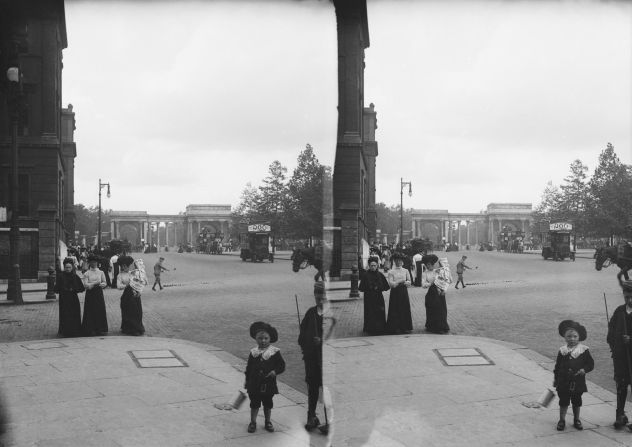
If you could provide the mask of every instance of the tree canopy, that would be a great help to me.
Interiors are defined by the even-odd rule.
[[[255,187],[249,182],[242,192],[239,204],[235,208],[233,212],[233,228],[237,231],[238,223],[243,220],[252,220],[269,221],[277,237],[298,238],[322,237],[323,215],[323,202],[324,184],[331,175],[331,168],[320,164],[311,145],[307,144],[304,150],[299,153],[297,160],[297,165],[289,179],[287,177],[287,168],[277,160],[273,161],[268,168],[268,174],[262,181],[260,187]]]
[[[574,160],[570,165],[570,172],[559,187],[548,181],[540,200],[533,213],[534,221],[547,220],[566,220],[574,222],[576,231],[584,236],[605,237],[625,234],[625,227],[632,223],[632,166],[622,163],[616,154],[612,143],[607,143],[606,148],[600,153],[597,166],[589,179],[587,174],[590,169],[579,160]]]

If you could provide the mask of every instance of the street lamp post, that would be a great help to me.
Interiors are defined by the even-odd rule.
[[[11,267],[8,280],[7,289],[7,300],[13,300],[15,304],[23,304],[21,285],[19,255],[19,242],[20,232],[18,219],[19,213],[19,199],[18,190],[19,186],[18,169],[18,158],[19,154],[17,138],[21,96],[21,74],[18,66],[13,66],[8,68],[6,73],[9,84],[9,108],[11,116],[11,127],[12,131],[11,138],[12,149],[11,182],[11,218],[9,238],[10,263]]]
[[[97,251],[100,252],[101,248],[101,215],[102,211],[101,204],[101,191],[103,187],[107,186],[107,197],[110,197],[110,183],[102,183],[100,178],[99,180],[99,197],[98,216],[97,239]]]
[[[400,245],[403,249],[403,191],[405,186],[407,185],[409,189],[409,193],[408,191],[409,196],[412,196],[412,186],[411,182],[404,182],[402,177],[400,180]]]

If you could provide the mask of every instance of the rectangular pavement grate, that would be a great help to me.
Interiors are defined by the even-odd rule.
[[[478,348],[443,348],[439,349],[433,349],[433,350],[440,360],[445,366],[475,366],[494,365],[494,362],[490,359]]]
[[[153,358],[174,358],[174,353],[169,350],[135,350],[130,352],[134,357],[138,359]]]
[[[188,364],[183,360],[172,350],[141,350],[137,351],[128,351],[128,353],[138,368],[161,368],[184,367],[188,367]]]
[[[57,348],[62,348],[69,347],[63,343],[59,342],[37,342],[39,343],[35,343],[25,344],[21,346],[29,350],[37,350]]]

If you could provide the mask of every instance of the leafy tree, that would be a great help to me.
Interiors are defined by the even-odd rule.
[[[377,229],[381,230],[382,234],[399,234],[401,223],[400,205],[394,205],[388,206],[382,202],[380,202],[375,205],[377,220]],[[404,231],[412,227],[412,209],[404,209],[403,218]]]
[[[286,181],[287,168],[282,165],[277,159],[270,164],[268,171],[268,175],[263,181],[263,185],[260,186],[258,193],[254,201],[254,208],[258,217],[269,220],[274,231],[278,231],[288,200]]]
[[[231,238],[236,241],[239,239],[240,225],[242,220],[256,216],[256,211],[255,207],[258,200],[258,189],[248,182],[246,186],[242,192],[238,206],[232,211],[231,216],[232,225],[231,228]]]
[[[307,238],[311,236],[322,237],[323,215],[323,184],[326,168],[320,164],[314,153],[311,145],[307,144],[305,148],[298,156],[297,165],[288,183],[288,200],[286,208],[286,221],[290,235],[299,238]]]
[[[625,226],[632,222],[632,171],[630,166],[622,163],[617,156],[611,143],[607,143],[607,147],[603,150],[599,156],[598,164],[589,183],[591,198],[589,217],[597,235],[605,236],[620,235],[625,233]]]
[[[96,235],[98,222],[98,207],[86,207],[82,204],[74,204],[75,220],[75,230],[78,231],[80,235],[92,236]],[[102,210],[101,221],[101,227],[102,231],[108,231],[110,227],[110,216],[111,210]]]
[[[560,215],[566,220],[572,221],[575,225],[575,232],[583,235],[587,229],[587,219],[586,215],[587,207],[592,203],[589,198],[590,192],[586,181],[588,168],[580,160],[576,159],[570,164],[570,174],[564,179],[564,183],[561,187],[558,206]]]

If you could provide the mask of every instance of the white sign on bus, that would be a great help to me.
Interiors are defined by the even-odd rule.
[[[572,223],[559,222],[557,223],[551,223],[550,226],[550,231],[571,231],[572,229]]]

